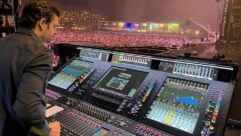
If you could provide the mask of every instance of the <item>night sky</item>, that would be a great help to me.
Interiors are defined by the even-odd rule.
[[[82,10],[86,10],[103,15],[108,18],[106,20],[115,21],[121,21],[144,22],[178,22],[182,23],[186,22],[187,18],[192,17],[197,17],[211,25],[214,29],[217,25],[218,16],[220,16],[222,4],[222,2],[217,3],[215,0],[50,0],[62,9],[66,9],[71,11]],[[24,0],[22,1],[28,1]]]

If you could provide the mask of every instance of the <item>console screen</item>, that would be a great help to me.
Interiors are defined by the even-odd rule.
[[[153,102],[147,113],[146,117],[151,120],[176,128],[189,133],[193,133],[195,127],[198,119],[200,110],[203,100],[207,93],[209,85],[203,83],[186,80],[176,78],[168,77],[160,89],[159,92]]]
[[[90,68],[92,63],[91,62],[83,61],[78,59],[74,59],[73,61],[66,66],[57,74],[49,81],[49,84],[55,86],[59,87],[63,89],[67,89],[74,81],[84,73],[87,73]]]
[[[116,92],[124,95],[128,95],[129,97],[133,97],[135,93],[142,83],[146,77],[148,73],[140,71],[122,68],[116,67],[112,67],[95,86],[94,88],[101,90],[107,90]]]

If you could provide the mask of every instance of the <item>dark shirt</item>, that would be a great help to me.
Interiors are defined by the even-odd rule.
[[[46,85],[47,80],[52,68],[53,58],[52,53],[49,49],[45,47],[41,41],[31,30],[20,28],[17,32],[4,38],[0,39],[0,135],[8,136],[23,135],[29,135],[30,128],[34,127],[44,133],[43,135],[47,134],[49,131],[48,125],[45,118],[45,110],[46,112],[44,97],[43,95],[45,91]]]

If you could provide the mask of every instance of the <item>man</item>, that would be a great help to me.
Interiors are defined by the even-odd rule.
[[[45,136],[55,132],[60,133],[60,128],[59,123],[54,123],[49,126],[55,126],[50,130],[48,124],[45,118],[45,111],[46,111],[44,98],[43,93],[44,95],[47,80],[52,68],[53,59],[52,57],[52,53],[48,48],[44,47],[44,42],[50,42],[54,35],[59,24],[60,11],[45,0],[32,0],[24,7],[19,24],[20,27],[15,34],[10,35],[0,40],[0,136],[40,135]]]

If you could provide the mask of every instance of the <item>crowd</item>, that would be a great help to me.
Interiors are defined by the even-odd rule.
[[[158,33],[154,34],[139,33],[127,32],[122,32],[94,31],[88,32],[72,30],[60,29],[55,36],[52,43],[95,43],[102,46],[106,46],[127,47],[141,47],[154,46],[171,47],[175,44],[175,47],[180,47],[184,44],[191,43],[195,43],[200,42],[200,39],[198,39],[190,38],[184,35],[166,35]]]
[[[92,30],[97,29],[98,25],[98,22],[101,21],[105,20],[106,19],[102,16],[98,14],[93,13],[89,11],[85,11],[81,10],[80,11],[76,11],[72,12],[68,11],[63,11],[61,17],[60,26],[61,26],[68,29],[85,30]]]

